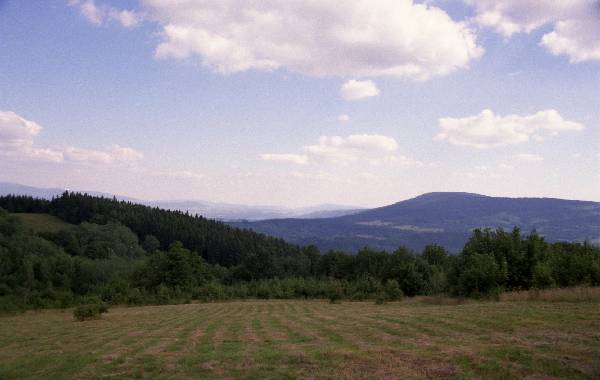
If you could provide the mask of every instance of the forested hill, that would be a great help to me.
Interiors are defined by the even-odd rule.
[[[17,213],[47,213],[56,216],[69,223],[76,224],[87,222],[102,224],[109,222],[118,222],[131,229],[142,240],[148,237],[157,237],[161,249],[166,249],[173,241],[180,241],[187,248],[200,254],[207,262],[228,267],[238,265],[246,255],[256,256],[267,255],[278,257],[293,256],[299,252],[301,248],[287,243],[283,239],[272,238],[262,234],[232,227],[220,222],[185,213],[154,208],[129,202],[77,193],[64,192],[61,196],[50,200],[21,196],[10,196],[0,197],[0,208]]]
[[[356,251],[365,246],[377,249],[393,250],[400,245],[419,250],[428,244],[437,243],[454,252],[461,250],[474,228],[502,228],[506,230],[518,227],[527,232],[535,230],[549,241],[586,241],[596,244],[600,243],[600,203],[594,202],[544,198],[519,198],[493,197],[469,193],[440,192],[426,194],[390,205],[335,218],[315,219],[287,219],[232,223],[236,227],[248,228],[298,244],[314,244],[323,249],[340,249],[348,251]]]

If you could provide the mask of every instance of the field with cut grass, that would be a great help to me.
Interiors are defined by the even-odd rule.
[[[49,232],[54,233],[66,228],[72,227],[72,225],[65,222],[59,218],[55,216],[47,214],[37,213],[14,213],[10,215],[15,216],[21,220],[26,226],[30,228],[35,232]]]
[[[244,379],[285,378],[370,378],[374,379],[397,378],[600,378],[600,302],[500,302],[452,304],[433,299],[414,299],[385,305],[362,302],[347,302],[332,304],[322,301],[256,301],[184,305],[113,308],[100,319],[76,323],[70,310],[52,310],[0,317],[0,379],[124,378],[240,378]]]

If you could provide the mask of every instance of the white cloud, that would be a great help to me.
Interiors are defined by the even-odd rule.
[[[518,161],[531,162],[540,162],[544,161],[544,157],[540,155],[528,153],[522,153],[520,154],[516,154],[512,156],[513,159]]]
[[[493,29],[503,35],[509,37],[516,33],[528,33],[544,25],[562,17],[567,17],[578,13],[588,0],[571,0],[567,1],[545,0],[466,0],[466,2],[474,7],[477,13],[475,20],[479,24]]]
[[[114,145],[104,150],[93,150],[74,147],[67,147],[62,149],[45,147],[36,147],[34,143],[35,138],[43,128],[36,123],[26,119],[10,111],[0,111],[0,155],[8,158],[60,163],[119,164],[132,164],[140,161],[143,157],[142,153],[131,148]]]
[[[541,45],[545,47],[554,55],[567,55],[572,63],[594,60],[600,60],[600,11],[597,11],[595,17],[590,17],[579,20],[572,20],[560,21],[556,23],[554,31],[546,34],[542,37]],[[596,6],[600,9],[600,4]]]
[[[478,115],[461,118],[439,118],[440,131],[435,139],[447,141],[454,145],[478,148],[486,148],[523,143],[527,142],[532,138],[538,139],[548,135],[553,136],[562,131],[579,131],[584,129],[583,125],[575,122],[566,120],[555,110],[544,110],[528,116],[512,115],[502,116],[494,114],[493,110],[485,109]]]
[[[111,8],[108,13],[108,17],[119,22],[123,27],[128,28],[132,28],[137,26],[141,22],[142,18],[140,14],[130,10],[122,10]]]
[[[340,92],[343,98],[350,101],[362,99],[370,97],[374,97],[379,95],[379,90],[373,81],[369,80],[362,81],[354,80],[349,80],[342,85]]]
[[[118,145],[113,145],[108,150],[111,155],[115,161],[130,162],[138,161],[143,159],[143,153],[140,152],[132,148],[126,147],[122,147]]]
[[[299,73],[318,76],[331,75],[360,77],[385,75],[423,80],[467,67],[471,61],[480,57],[484,50],[476,42],[475,34],[463,23],[452,20],[446,12],[436,7],[409,0],[349,0],[341,4],[336,0],[306,1],[273,0],[257,1],[216,0],[193,1],[141,0],[149,18],[162,25],[161,41],[156,50],[156,57],[181,59],[198,56],[204,65],[222,73],[232,73],[250,70],[272,70],[283,68]]]
[[[317,144],[305,146],[303,150],[312,155],[337,161],[353,161],[361,159],[374,160],[380,161],[392,157],[398,148],[398,144],[393,138],[381,135],[369,135],[365,134],[361,135],[351,135],[346,137],[336,136],[321,136]]]
[[[528,33],[546,25],[552,25],[553,30],[543,35],[540,44],[554,55],[567,55],[572,63],[591,60],[600,60],[600,6],[597,0],[470,0],[465,1],[474,6],[477,14],[474,20],[480,25],[491,28],[504,36],[509,37],[516,33]]]
[[[98,8],[93,0],[80,1],[76,0],[73,0],[68,3],[73,6],[78,6],[81,14],[91,23],[97,25],[101,25],[104,20],[104,12]]]
[[[123,147],[118,145],[114,145],[103,151],[71,147],[65,148],[62,152],[63,157],[65,162],[100,164],[133,163],[139,161],[143,158],[143,154],[131,148]]]
[[[95,4],[94,0],[69,0],[68,4],[71,6],[77,7],[82,15],[91,23],[98,26],[103,24],[109,20],[114,20],[120,23],[123,27],[132,28],[138,25],[143,19],[142,14],[131,10],[124,10]]]
[[[33,139],[42,129],[39,125],[32,121],[26,120],[15,113],[10,111],[0,111],[0,146],[3,151],[14,149],[18,150],[30,148],[33,144]]]
[[[310,161],[306,155],[294,154],[261,154],[260,157],[262,160],[269,161],[277,161],[288,162],[300,165],[305,165]]]
[[[263,154],[260,156],[263,160],[292,162],[292,163],[304,165],[310,163],[317,165],[327,162],[338,164],[343,164],[363,162],[372,165],[390,164],[389,165],[408,167],[411,166],[425,166],[422,162],[397,154],[398,144],[395,139],[386,136],[373,134],[374,135],[363,134],[361,135],[350,135],[346,137],[336,136],[321,136],[316,144],[307,145],[302,148],[303,154],[297,154],[293,153],[285,154]]]
[[[350,121],[350,119],[349,115],[345,114],[340,114],[337,119],[341,122],[344,123]]]

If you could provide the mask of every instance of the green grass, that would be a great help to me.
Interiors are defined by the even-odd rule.
[[[113,308],[100,319],[76,323],[70,311],[47,310],[0,318],[0,379],[136,378],[211,379],[217,378],[246,379],[280,379],[311,378],[319,379],[442,378],[562,378],[583,379],[600,377],[600,302],[509,302],[467,303],[455,305],[429,303],[415,299],[384,305],[362,302],[343,302],[339,304],[317,301],[258,301],[121,308]]]
[[[25,213],[14,213],[10,215],[18,217],[24,224],[35,232],[49,232],[53,233],[72,226],[72,225],[65,222],[59,218],[55,216],[47,214]]]

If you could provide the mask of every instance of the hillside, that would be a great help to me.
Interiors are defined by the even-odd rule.
[[[525,232],[534,230],[551,241],[581,241],[600,242],[600,203],[546,198],[516,198],[494,197],[468,193],[429,193],[414,198],[383,207],[334,218],[301,220],[293,219],[232,223],[232,225],[250,229],[300,244],[315,244],[323,249],[340,249],[356,251],[364,246],[390,250],[402,245],[418,250],[428,244],[437,243],[453,251],[460,250],[473,229],[485,227],[511,229],[516,226]]]
[[[72,224],[87,222],[102,224],[109,222],[117,222],[129,228],[142,240],[150,236],[157,239],[161,248],[166,249],[175,241],[180,241],[188,248],[198,253],[210,263],[228,266],[238,265],[245,256],[267,254],[273,257],[289,257],[298,253],[299,248],[289,244],[280,239],[273,238],[251,231],[237,229],[220,222],[177,211],[170,211],[129,202],[77,193],[65,193],[51,200],[21,196],[10,196],[0,197],[0,207],[12,213],[26,214],[24,222],[39,222],[45,220],[63,221]]]
[[[35,232],[40,233],[48,232],[55,233],[71,226],[70,224],[66,223],[59,218],[55,216],[47,214],[23,213],[16,213],[12,215],[20,219],[23,223],[26,226]]]

